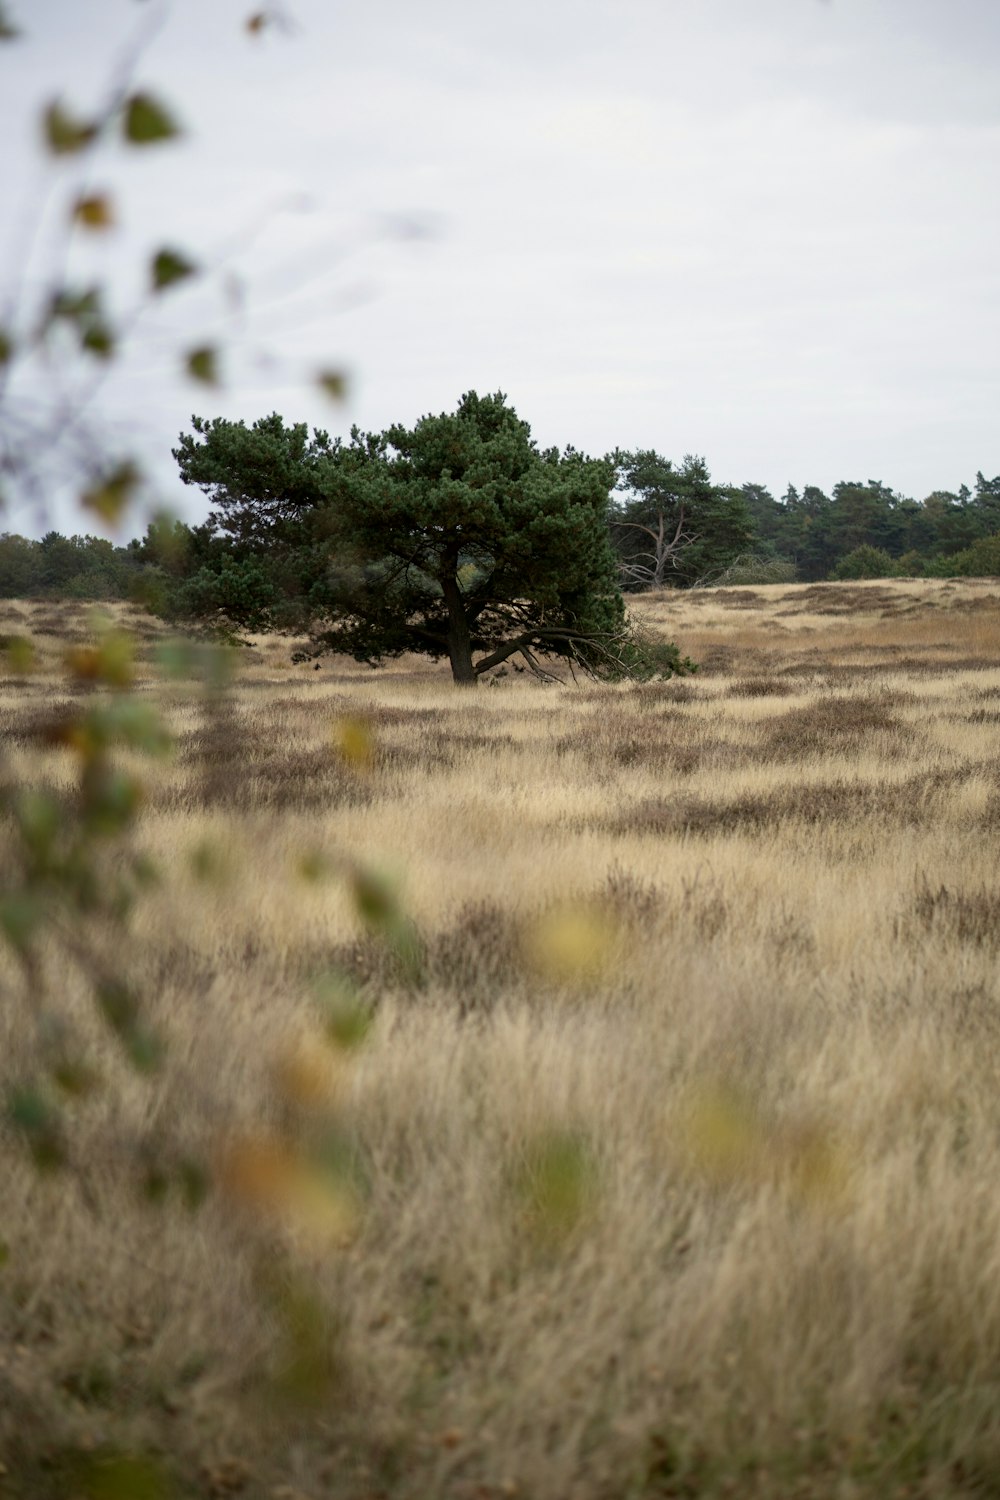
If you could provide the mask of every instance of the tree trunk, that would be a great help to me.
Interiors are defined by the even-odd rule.
[[[473,687],[478,681],[472,658],[471,635],[460,588],[456,579],[452,577],[442,580],[443,593],[449,616],[448,648],[454,683]]]

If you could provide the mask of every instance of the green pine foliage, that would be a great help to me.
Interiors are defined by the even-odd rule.
[[[175,450],[184,482],[202,487],[213,503],[208,524],[218,550],[205,566],[219,575],[237,559],[246,580],[248,560],[260,562],[273,591],[247,589],[247,603],[231,600],[236,624],[267,623],[310,628],[316,648],[343,652],[372,665],[411,652],[449,661],[455,682],[470,684],[516,655],[542,676],[546,659],[559,658],[595,677],[641,676],[684,669],[678,655],[665,662],[637,639],[626,614],[608,524],[613,465],[574,451],[540,450],[504,395],[468,392],[453,412],[422,417],[412,428],[397,424],[380,433],[352,432],[348,442],[284,423],[277,414],[253,424],[197,420]],[[189,590],[187,600],[194,614],[205,611]],[[217,602],[206,580],[203,600]]]

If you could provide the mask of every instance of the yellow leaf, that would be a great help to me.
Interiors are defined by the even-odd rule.
[[[529,968],[551,983],[560,984],[588,983],[600,978],[610,969],[618,952],[620,935],[616,924],[607,912],[586,903],[570,904],[557,907],[528,925],[524,933],[522,948],[523,956]]]
[[[253,1209],[274,1211],[282,1206],[287,1197],[290,1182],[297,1168],[296,1159],[288,1147],[282,1143],[264,1138],[236,1140],[224,1153],[219,1168],[219,1179],[224,1189],[237,1201]]]
[[[110,630],[104,635],[99,648],[99,673],[102,680],[115,687],[124,687],[130,685],[134,672],[134,643],[126,631]]]
[[[79,196],[73,206],[71,218],[82,227],[91,231],[104,231],[114,226],[115,218],[112,202],[109,196],[103,193],[93,193]]]
[[[100,653],[96,647],[82,646],[72,648],[66,653],[65,662],[68,672],[79,681],[96,681],[100,675]]]
[[[305,1160],[283,1142],[260,1138],[240,1140],[232,1144],[222,1158],[219,1180],[231,1197],[245,1206],[274,1218],[294,1233],[301,1233],[311,1241],[342,1244],[353,1237],[360,1226],[361,1204],[357,1191],[345,1176],[336,1176]]]
[[[358,717],[346,717],[335,721],[333,735],[335,748],[342,759],[349,765],[360,772],[370,770],[374,754],[375,744],[370,722]]]
[[[336,1055],[317,1041],[303,1040],[280,1056],[275,1067],[275,1078],[280,1090],[291,1103],[303,1108],[315,1108],[330,1103],[341,1080],[341,1068]]]
[[[24,675],[31,672],[35,661],[35,652],[34,647],[30,639],[23,636],[16,635],[7,638],[5,648],[9,668],[15,675]]]
[[[287,1203],[289,1227],[309,1241],[320,1246],[324,1244],[345,1245],[355,1238],[360,1228],[361,1204],[357,1193],[346,1180],[339,1180],[307,1164],[301,1164],[293,1179]]]
[[[140,470],[131,461],[125,460],[83,494],[81,498],[82,506],[98,515],[101,520],[112,526],[117,525],[130,502],[135,491],[141,480]]]
[[[805,1119],[769,1117],[738,1090],[725,1085],[705,1083],[694,1092],[681,1136],[691,1168],[718,1186],[760,1187],[766,1184],[780,1187],[794,1198],[815,1203],[837,1200],[848,1183],[847,1162],[828,1132],[817,1122]]]
[[[561,1241],[580,1224],[594,1204],[597,1186],[595,1162],[587,1142],[574,1132],[550,1129],[526,1144],[513,1184],[520,1199],[528,1226],[541,1241],[551,1243]]]
[[[74,119],[58,100],[54,100],[44,110],[42,118],[43,133],[46,145],[52,155],[74,154],[82,150],[94,140],[97,134],[97,127],[93,124]]]

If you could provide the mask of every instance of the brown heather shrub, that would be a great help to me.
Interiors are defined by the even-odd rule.
[[[720,644],[712,644],[702,656],[699,662],[699,675],[704,678],[720,676],[732,669],[737,669],[744,653],[738,648]]]
[[[591,825],[619,837],[704,836],[751,834],[794,821],[816,826],[857,822],[919,827],[928,815],[931,800],[937,792],[964,779],[962,773],[933,772],[898,783],[875,784],[843,780],[820,783],[805,783],[760,794],[747,794],[727,800],[700,799],[689,795],[643,801],[622,814],[599,820]]]
[[[941,885],[935,890],[925,879],[913,900],[910,930],[916,925],[940,941],[1000,948],[1000,889],[981,888],[975,891],[961,891]]]
[[[765,608],[765,598],[752,590],[721,587],[712,591],[710,598],[712,603],[719,604],[726,609],[749,610],[753,611]]]
[[[188,790],[180,795],[173,786],[156,798],[158,805],[197,808],[221,807],[244,813],[305,809],[319,809],[363,805],[371,800],[371,787],[338,759],[331,743],[318,747],[292,746],[279,737],[258,736],[248,730],[245,723],[224,721],[216,726],[210,723],[183,735],[179,749],[180,770],[190,769],[196,779],[188,781]]]
[[[653,694],[667,702],[678,704],[686,704],[697,700],[700,695],[696,687],[685,681],[677,680],[654,686],[649,684],[643,685],[638,691],[642,693]]]
[[[755,677],[744,677],[736,678],[728,690],[728,697],[753,698],[775,696],[786,696],[797,691],[793,685],[779,677],[762,675]]]
[[[500,904],[484,901],[462,907],[453,926],[438,934],[429,942],[427,952],[427,972],[431,983],[453,996],[460,1017],[489,1014],[500,996],[511,991],[522,978],[520,924]]]
[[[816,615],[855,615],[861,613],[875,613],[891,615],[906,611],[910,607],[906,596],[893,590],[867,587],[859,591],[836,583],[816,583],[795,591],[793,601],[779,611],[780,616],[786,616],[806,613]]]
[[[27,703],[19,706],[19,710],[0,721],[0,741],[5,741],[10,745],[32,745],[40,748],[58,742],[62,731],[68,727],[72,717],[71,705],[49,701],[35,704]],[[4,693],[20,681],[15,679],[10,683],[4,683]],[[22,678],[19,685],[25,685]]]
[[[806,707],[793,709],[768,723],[765,728],[765,754],[774,759],[802,760],[814,755],[859,748],[876,735],[900,735],[905,726],[891,711],[891,705],[885,699],[845,695],[822,697]]]

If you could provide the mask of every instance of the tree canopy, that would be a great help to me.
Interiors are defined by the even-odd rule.
[[[175,453],[184,482],[200,486],[211,497],[210,527],[226,541],[229,569],[270,559],[268,572],[283,601],[269,606],[275,621],[308,623],[317,646],[345,652],[372,665],[410,651],[449,659],[455,682],[470,683],[517,654],[536,672],[544,673],[544,658],[559,657],[595,676],[612,677],[681,667],[670,647],[657,661],[638,643],[626,615],[607,523],[614,464],[572,450],[540,449],[504,395],[468,392],[453,412],[422,417],[411,429],[398,424],[373,435],[353,429],[347,443],[270,416],[247,429],[242,422],[194,420],[194,435],[182,436]]]

